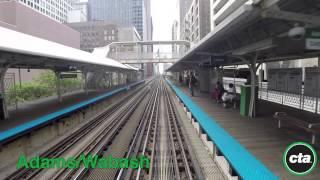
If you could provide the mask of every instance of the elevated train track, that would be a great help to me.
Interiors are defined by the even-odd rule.
[[[128,169],[86,169],[82,163],[78,169],[19,169],[7,178],[8,180],[21,179],[113,179],[121,180],[156,179],[205,179],[200,169],[197,160],[192,156],[193,152],[192,148],[185,143],[188,143],[184,134],[174,106],[173,100],[165,81],[161,78],[156,78],[137,88],[132,93],[125,96],[98,116],[52,148],[39,156],[42,157],[52,158],[61,157],[65,158],[72,157],[80,158],[80,155],[96,155],[105,157],[112,155],[118,158],[125,158],[145,156],[150,159],[150,168]]]

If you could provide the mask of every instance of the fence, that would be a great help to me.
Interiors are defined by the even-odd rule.
[[[258,98],[264,100],[287,106],[288,106],[302,110],[308,111],[313,113],[320,114],[320,106],[319,97],[313,97],[304,95],[304,86],[302,85],[300,94],[297,94],[280,91],[270,90],[268,88],[268,82],[261,82],[257,84],[259,88],[258,94]],[[237,93],[241,93],[241,85],[245,85],[246,81],[245,79],[233,78],[223,78],[223,80],[224,88],[228,88],[228,84],[231,83],[235,84],[236,89]]]
[[[263,83],[259,83],[259,92],[258,96],[260,100],[261,99],[272,102],[287,106],[293,107],[299,109],[315,113],[320,114],[319,97],[312,97],[304,95],[304,87],[302,84],[301,93],[297,94],[285,92],[270,90],[268,88],[268,83],[266,82],[261,82]]]
[[[4,79],[4,91],[5,89],[4,97],[6,101],[8,107],[9,106],[15,106],[16,109],[18,106],[18,100],[16,94],[17,96],[17,91],[15,87],[16,87],[15,77],[15,73],[6,73]],[[10,96],[14,96],[16,98],[10,98]]]
[[[25,86],[24,87],[25,83],[23,83],[19,86],[20,83],[17,84],[15,77],[16,77],[15,73],[6,73],[5,75],[4,82],[4,86],[5,90],[4,99],[5,97],[7,107],[11,108],[12,109],[17,109],[20,104],[26,103],[40,99],[48,97],[56,96],[57,92],[56,87],[49,87],[37,86],[36,82],[34,88],[30,88],[29,86]],[[70,78],[73,80],[77,80],[69,83],[67,82],[61,85],[61,93],[62,95],[77,91],[83,89],[83,82],[82,78]],[[29,93],[28,97],[25,95]],[[22,97],[26,97],[27,98],[22,98]],[[23,87],[25,88],[20,88]]]

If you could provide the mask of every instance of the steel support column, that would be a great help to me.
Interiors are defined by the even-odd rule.
[[[119,87],[120,83],[120,72],[118,70],[117,75],[117,84]]]
[[[252,118],[256,116],[256,86],[257,88],[256,79],[256,73],[259,68],[259,66],[262,64],[260,63],[257,64],[258,56],[259,52],[255,52],[253,57],[248,59],[245,58],[241,56],[232,56],[232,57],[241,59],[244,62],[248,65],[250,72],[250,88],[251,86],[250,99],[248,116]]]
[[[56,87],[57,95],[59,102],[62,102],[61,87],[61,76],[60,78],[61,73],[57,71],[55,72],[56,78]]]
[[[261,64],[259,63],[257,66],[258,52],[256,52],[253,58],[250,60],[248,65],[250,70],[251,82],[251,89],[250,100],[248,116],[252,118],[256,116],[256,86],[257,88],[256,79],[256,74],[258,69]]]
[[[217,67],[217,81],[218,81],[223,84],[223,67]]]
[[[202,68],[200,68],[199,71],[199,84],[200,92],[209,92],[210,86],[209,88],[210,84],[210,77],[209,79],[210,73],[210,69]]]
[[[113,72],[112,72],[109,74],[110,78],[109,76],[110,80],[110,87],[113,87],[114,86],[113,79]]]
[[[0,104],[1,108],[0,110],[3,111],[1,115],[3,115],[0,118],[2,119],[0,120],[8,119],[9,117],[9,115],[6,103],[5,96],[5,75],[8,69],[8,67],[3,67],[1,68],[0,69],[0,98],[2,99],[1,106]]]
[[[84,90],[86,95],[88,95],[88,88],[87,75],[87,71],[83,71],[84,87]]]

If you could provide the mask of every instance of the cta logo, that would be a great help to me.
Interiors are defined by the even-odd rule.
[[[302,142],[296,142],[287,147],[287,148],[283,156],[283,161],[284,165],[289,172],[295,175],[301,176],[304,175],[309,174],[316,167],[317,161],[317,156],[316,152],[312,146],[306,143]]]

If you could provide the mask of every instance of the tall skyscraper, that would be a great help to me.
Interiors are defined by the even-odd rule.
[[[185,16],[184,21],[184,40],[190,41],[192,46],[196,44],[210,32],[210,1],[208,0],[193,0],[190,7]]]
[[[152,40],[152,23],[150,9],[150,0],[89,0],[89,20],[94,21],[105,21],[116,24],[119,26],[129,26],[134,25],[139,33],[143,40]]]
[[[184,23],[185,17],[191,5],[192,1],[193,0],[179,0],[179,18],[180,34],[180,38],[181,40],[185,39],[185,33],[184,35],[185,29],[185,21]]]

